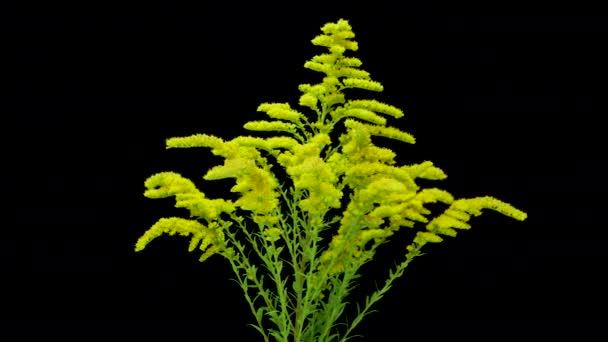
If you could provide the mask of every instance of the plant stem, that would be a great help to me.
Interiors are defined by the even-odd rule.
[[[365,307],[364,307],[363,311],[360,311],[349,327],[344,336],[340,340],[340,342],[347,342],[348,336],[353,330],[369,312],[370,307],[383,297],[386,292],[390,289],[394,281],[403,275],[405,269],[413,259],[415,257],[421,255],[420,250],[423,245],[414,245],[412,249],[408,252],[404,261],[395,267],[395,269],[389,272],[389,276],[386,280],[383,287],[372,294],[371,297],[366,297]]]

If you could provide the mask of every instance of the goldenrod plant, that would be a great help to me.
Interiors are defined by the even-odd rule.
[[[262,103],[257,109],[270,119],[247,122],[243,128],[256,132],[266,132],[265,137],[241,136],[228,140],[205,134],[171,138],[166,141],[167,148],[208,147],[213,154],[224,158],[223,164],[210,168],[202,178],[209,181],[234,177],[233,198],[210,199],[189,180],[174,172],[160,172],[145,180],[145,196],[149,198],[175,197],[176,207],[188,209],[190,218],[162,218],[138,239],[135,249],[140,252],[154,239],[164,234],[190,237],[189,250],[201,252],[200,261],[218,254],[229,262],[255,319],[252,325],[263,337],[264,341],[323,342],[346,341],[377,301],[382,298],[427,243],[440,243],[446,237],[455,237],[458,230],[468,230],[470,217],[480,215],[483,209],[490,209],[519,220],[526,219],[527,214],[491,196],[456,200],[448,191],[437,188],[421,188],[416,180],[443,180],[447,175],[430,161],[398,166],[394,150],[374,145],[374,137],[384,137],[410,144],[416,142],[412,135],[387,124],[387,117],[396,119],[405,116],[400,109],[373,99],[348,99],[346,93],[349,89],[361,89],[373,92],[382,92],[384,87],[361,68],[361,60],[346,53],[359,49],[351,27],[346,20],[341,19],[334,23],[326,23],[312,43],[328,50],[306,62],[303,67],[324,74],[321,83],[299,85],[300,96],[297,110],[288,103]],[[403,259],[393,266],[384,282],[359,305],[355,318],[342,317],[351,291],[363,265],[372,260],[376,251],[404,226],[412,232],[410,242],[392,241],[403,245]],[[448,209],[431,219],[427,218],[431,213],[425,204],[441,202]]]

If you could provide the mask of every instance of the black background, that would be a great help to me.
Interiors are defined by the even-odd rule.
[[[336,6],[251,4],[181,5],[168,2],[142,5],[11,6],[2,12],[3,55],[1,99],[4,200],[0,255],[2,266],[2,334],[50,336],[195,336],[210,340],[262,340],[247,324],[253,321],[228,264],[218,256],[198,264],[198,255],[187,253],[187,240],[167,237],[153,242],[143,253],[133,253],[135,240],[160,217],[184,213],[172,208],[172,201],[144,199],[142,182],[153,173],[172,170],[189,177],[207,193],[220,195],[229,185],[202,182],[203,173],[222,161],[203,149],[164,150],[165,138],[205,132],[229,139],[246,133],[241,124],[264,117],[254,110],[260,102],[297,102],[299,83],[318,82],[318,74],[301,67],[305,60],[324,51],[309,43],[324,23],[342,18],[351,21],[365,69],[386,87],[376,98],[406,110],[405,118],[391,123],[417,137],[416,146],[388,143],[399,155],[400,164],[431,160],[450,177],[437,185],[460,197],[492,195],[529,213],[529,219],[522,223],[491,212],[473,220],[473,229],[427,249],[428,254],[416,260],[358,330],[369,341],[399,341],[411,336],[567,336],[606,335],[606,227],[604,215],[606,176],[603,117],[606,113],[606,15],[593,9],[509,7],[492,8],[369,4]],[[364,293],[384,278],[400,246],[385,250],[366,271],[356,294]]]

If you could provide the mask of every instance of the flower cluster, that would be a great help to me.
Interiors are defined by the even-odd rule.
[[[191,181],[174,172],[162,172],[147,178],[144,196],[151,198],[175,197],[176,207],[188,209],[191,218],[162,218],[137,241],[135,249],[140,251],[161,234],[190,236],[190,252],[198,248],[202,252],[201,261],[217,253],[229,261],[256,320],[255,328],[269,341],[271,336],[278,341],[335,341],[338,335],[333,324],[342,314],[350,286],[361,266],[373,258],[375,251],[402,227],[412,229],[413,241],[404,244],[404,261],[391,270],[384,286],[367,298],[363,309],[339,340],[343,341],[372,305],[390,288],[391,284],[427,243],[440,243],[445,236],[455,237],[458,230],[470,229],[470,217],[480,215],[483,209],[490,209],[519,220],[526,219],[526,213],[490,196],[456,200],[448,191],[437,188],[422,188],[416,183],[420,179],[440,181],[448,176],[430,161],[398,166],[394,150],[373,144],[377,136],[414,145],[416,139],[410,134],[388,124],[390,118],[397,119],[404,116],[403,110],[373,99],[347,99],[347,90],[355,88],[377,92],[384,90],[382,84],[372,79],[370,73],[361,69],[362,60],[345,54],[358,49],[351,26],[343,19],[322,26],[322,34],[312,40],[312,44],[327,48],[328,52],[312,57],[303,67],[323,74],[321,83],[300,85],[299,105],[306,111],[296,110],[287,103],[261,103],[257,109],[270,119],[248,121],[243,128],[255,132],[267,132],[270,137],[240,136],[228,141],[211,135],[201,134],[167,139],[167,148],[202,147],[223,158],[223,164],[210,168],[203,177],[207,181],[231,178],[236,182],[230,191],[237,194],[236,200],[207,198]],[[449,208],[430,220],[431,211],[424,206],[438,201]],[[258,267],[248,258],[253,252],[264,267]],[[342,213],[330,221],[326,218],[331,211]],[[266,318],[275,325],[274,329],[265,329]],[[322,239],[321,231],[330,232],[329,241]],[[336,137],[336,129],[341,123],[344,131]],[[256,297],[250,296],[250,289],[258,289]],[[426,224],[424,228],[416,230],[416,223]],[[268,278],[257,272],[266,269]],[[264,279],[270,279],[271,285],[265,284]],[[289,275],[283,261],[289,265]]]

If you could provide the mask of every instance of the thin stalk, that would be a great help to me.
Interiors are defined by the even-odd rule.
[[[412,250],[408,252],[404,261],[395,267],[395,269],[389,272],[389,276],[386,280],[383,287],[375,291],[371,296],[366,297],[366,301],[363,310],[358,312],[358,314],[350,325],[345,334],[340,340],[339,342],[347,342],[348,336],[369,312],[371,306],[383,297],[386,292],[390,289],[394,281],[402,276],[405,269],[413,259],[415,257],[421,255],[420,250],[422,246],[415,246]]]

